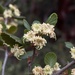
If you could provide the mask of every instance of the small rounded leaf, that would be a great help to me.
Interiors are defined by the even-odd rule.
[[[68,48],[73,48],[74,47],[72,43],[68,42],[65,42],[65,46]]]
[[[13,34],[17,31],[17,27],[16,26],[12,26],[6,31],[9,33]]]
[[[4,43],[11,46],[11,47],[15,44],[23,45],[22,44],[22,40],[18,37],[14,35],[10,34],[6,32],[3,32],[1,35],[2,39]]]
[[[51,52],[50,52],[46,54],[44,58],[44,61],[46,65],[50,65],[52,68],[54,66],[57,60],[57,57],[55,53]]]
[[[46,23],[49,23],[51,25],[56,25],[58,18],[57,14],[56,13],[52,13],[46,21]]]

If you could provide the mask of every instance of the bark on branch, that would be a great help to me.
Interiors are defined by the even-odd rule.
[[[75,60],[73,60],[73,61],[67,64],[67,65],[57,72],[52,75],[61,75],[65,70],[69,68],[73,65],[75,64]]]

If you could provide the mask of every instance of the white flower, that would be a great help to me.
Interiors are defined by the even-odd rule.
[[[55,38],[56,40],[56,36],[55,32],[53,32],[50,34],[50,38]]]
[[[27,41],[25,42],[31,42],[31,44],[34,39],[36,33],[31,30],[26,33],[28,34],[24,34],[23,39]]]
[[[11,18],[12,16],[13,15],[11,10],[7,9],[6,9],[3,14],[4,18],[9,18],[7,17]]]
[[[20,11],[17,9],[14,10],[14,15],[16,16],[20,16]]]
[[[71,48],[71,51],[70,52],[72,57],[71,58],[75,59],[75,47]]]
[[[16,45],[15,43],[14,48],[11,48],[11,53],[13,53],[16,58],[19,58],[20,56],[25,54],[25,52],[24,48],[18,47],[17,43]]]
[[[35,66],[32,71],[34,75],[43,75],[43,71],[42,67],[38,66],[37,67]]]
[[[48,65],[46,65],[43,69],[44,75],[52,75],[53,71],[54,71],[53,68],[52,68]]]
[[[2,32],[2,28],[3,28],[2,24],[0,24],[0,35]]]
[[[17,7],[17,6],[10,4],[9,3],[9,8],[13,10],[14,12],[15,17],[16,16],[20,16],[20,12],[18,8]]]
[[[60,70],[60,66],[61,67],[58,62],[56,62],[53,68],[54,68],[55,71]]]
[[[54,31],[55,30],[53,25],[49,25],[51,24],[47,23],[48,24],[44,23],[42,24],[38,23],[34,23],[32,26],[32,30],[37,33],[40,33],[46,35],[51,37],[49,38],[56,38],[56,35]]]
[[[33,43],[37,50],[38,49],[39,50],[43,48],[43,46],[45,46],[47,42],[45,39],[40,36],[35,36],[33,42]]]
[[[49,36],[51,37],[49,38],[55,38],[55,34],[54,30],[55,30],[53,25],[48,24],[50,23],[45,24],[47,23],[43,23],[42,26],[42,32],[41,33],[46,35]]]
[[[41,32],[42,28],[42,25],[39,23],[34,23],[31,28],[32,28],[33,31],[37,33],[40,32]]]
[[[52,31],[54,31],[54,26],[47,23],[48,24],[44,23],[42,25],[42,33],[48,35],[46,34],[51,34]]]
[[[71,75],[75,75],[75,68],[71,70]]]
[[[18,8],[14,5],[10,4],[9,4],[9,8],[14,10]]]

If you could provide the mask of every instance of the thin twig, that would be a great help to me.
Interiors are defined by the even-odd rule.
[[[7,6],[14,1],[12,0],[7,0],[7,1],[4,6],[6,7]]]
[[[5,53],[4,61],[2,67],[2,75],[6,74],[5,73],[5,69],[8,57],[8,54],[7,47],[8,46],[4,45]],[[6,17],[5,22],[6,25],[8,21],[8,20]]]
[[[6,74],[5,73],[5,69],[8,57],[8,51],[6,49],[5,54],[5,56],[2,68],[2,75]]]
[[[52,75],[61,75],[64,71],[70,67],[75,64],[75,60],[73,60],[73,61],[67,64],[67,65],[57,72]]]

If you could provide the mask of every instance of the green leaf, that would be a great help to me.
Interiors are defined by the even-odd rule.
[[[4,14],[3,13],[5,9],[1,4],[0,6],[0,14]]]
[[[22,20],[26,18],[22,16],[17,17],[19,16],[15,16],[12,18],[20,20]]]
[[[35,20],[35,22],[34,20],[32,24],[36,23],[40,23],[40,21]]]
[[[65,46],[68,48],[73,48],[74,47],[72,43],[68,42],[65,42]]]
[[[5,44],[6,43],[8,45],[12,46],[11,47],[15,44],[17,44],[21,45],[22,43],[21,39],[13,35],[6,32],[3,32],[1,35],[2,38]]]
[[[57,57],[55,53],[51,52],[50,52],[46,54],[44,58],[44,61],[46,65],[50,65],[52,68],[54,66],[57,60]]]
[[[24,31],[24,35],[25,34],[30,30],[25,29]]]
[[[23,20],[25,28],[29,30],[31,29],[29,24],[25,19]]]
[[[25,55],[24,53],[24,55],[19,58],[21,59],[25,59],[32,56],[33,55],[33,51],[28,51],[28,53],[27,51]]]
[[[9,33],[13,34],[17,31],[17,27],[16,26],[12,26],[6,31]]]
[[[56,13],[52,13],[47,20],[46,23],[49,23],[51,25],[56,25],[58,18],[57,14]]]

